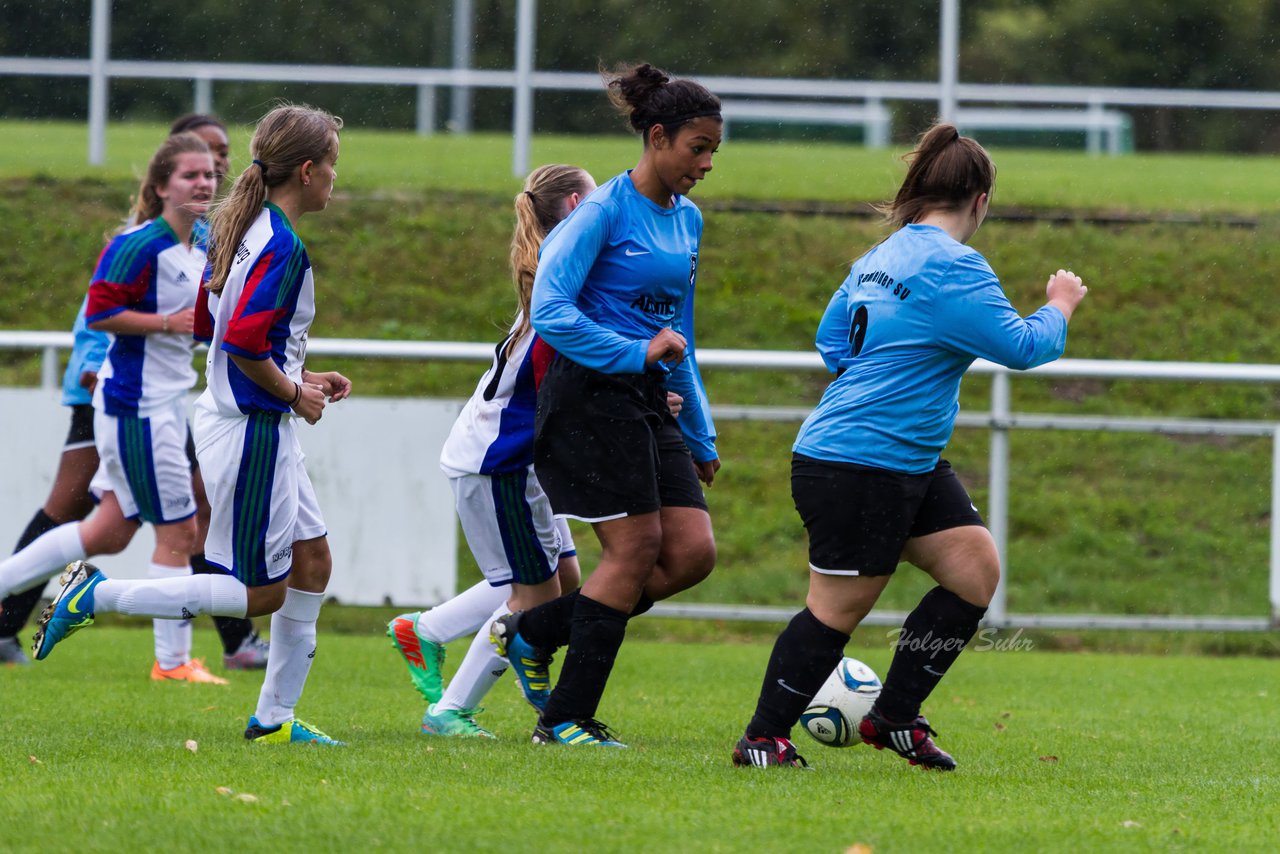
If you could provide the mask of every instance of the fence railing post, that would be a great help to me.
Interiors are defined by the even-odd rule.
[[[1005,624],[1007,613],[1007,577],[1010,570],[1007,557],[1009,470],[1009,422],[1011,414],[1011,384],[1008,370],[999,370],[993,374],[991,390],[991,422],[989,456],[989,500],[987,523],[996,545],[1001,567],[1001,577],[986,614],[986,624],[996,627]]]
[[[1273,437],[1273,453],[1272,476],[1269,574],[1269,592],[1271,627],[1280,630],[1280,427],[1277,427]]]
[[[54,346],[47,346],[42,349],[41,372],[41,388],[48,390],[55,390],[59,384],[59,369],[58,348]]]

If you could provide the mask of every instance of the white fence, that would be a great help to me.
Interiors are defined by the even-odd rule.
[[[957,425],[990,430],[989,505],[985,514],[1001,555],[1006,577],[1018,570],[1007,562],[1009,487],[1009,432],[1016,429],[1135,432],[1173,434],[1271,437],[1273,444],[1269,578],[1270,618],[1215,616],[1150,616],[1008,613],[1003,582],[987,614],[986,625],[1003,628],[1091,628],[1229,631],[1261,631],[1280,628],[1280,425],[1274,422],[1160,417],[1125,417],[1024,414],[1011,411],[1011,380],[1023,375],[1184,382],[1260,383],[1280,386],[1280,366],[1064,359],[1028,372],[1014,372],[984,361],[975,362],[970,373],[992,376],[991,405],[986,413],[964,412]],[[379,450],[358,461],[364,480],[377,483],[382,471],[391,479],[406,477],[405,459],[417,459],[417,469],[433,474],[442,434],[411,419],[387,418],[362,422],[353,435],[365,437],[376,428]],[[311,339],[307,355],[487,363],[492,357],[492,345],[467,343]],[[456,543],[451,505],[415,504],[423,499],[394,495],[389,500],[418,521],[403,529],[402,540],[432,546],[430,560],[409,549],[412,571],[445,561],[453,572],[453,552],[433,547]],[[705,367],[816,372],[824,370],[817,353],[700,349],[699,362]],[[70,333],[0,331],[0,350],[35,350],[43,352],[42,386],[54,389],[60,378],[58,351],[71,347]],[[662,604],[653,613],[685,617],[772,621],[789,619],[796,607]],[[796,421],[809,413],[805,407],[714,406],[716,419]],[[357,516],[351,527],[364,531],[361,514],[378,514],[389,494],[356,495],[344,487],[334,489],[333,500],[342,503],[341,517]],[[442,582],[434,582],[432,591],[379,588],[374,596],[355,600],[337,590],[341,601],[390,601],[396,604],[419,605],[434,601]],[[359,561],[367,583],[401,558],[381,559],[359,542],[352,544],[352,563]],[[308,447],[315,460],[311,470],[318,471],[347,452],[332,444],[325,449]],[[904,614],[877,610],[866,619],[869,625],[899,625]],[[429,515],[447,520],[448,534],[425,528]],[[419,440],[410,452],[401,441],[405,433]],[[53,451],[39,458],[44,466],[52,466]],[[449,418],[449,402],[440,402],[444,419]],[[3,445],[22,444],[12,434]]]

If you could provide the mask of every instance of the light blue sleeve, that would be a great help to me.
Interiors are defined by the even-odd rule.
[[[557,351],[581,365],[605,373],[643,373],[648,342],[628,339],[591,320],[578,308],[578,299],[597,256],[607,244],[611,226],[608,212],[600,205],[587,200],[543,243],[532,293],[530,316],[532,326],[539,335]]]
[[[675,330],[684,336],[686,343],[686,357],[670,374],[667,381],[667,388],[683,397],[682,409],[677,418],[677,422],[695,461],[700,463],[719,458],[715,445],[717,437],[701,375],[697,364],[694,331],[693,313],[695,288],[691,286],[684,304],[684,308]]]
[[[107,333],[89,329],[86,325],[87,297],[82,303],[72,328],[73,338],[73,347],[63,379],[63,391],[62,404],[69,406],[91,403],[92,395],[80,385],[80,377],[85,371],[97,372],[101,369],[108,348],[109,338]]]
[[[848,279],[831,298],[820,322],[816,336],[816,347],[829,371],[836,372],[842,360],[850,356],[849,335],[851,322],[848,309]]]
[[[1013,369],[1026,370],[1060,358],[1066,347],[1067,321],[1057,307],[1045,306],[1023,319],[1010,303],[989,265],[978,253],[970,253],[957,259],[947,275],[947,296],[934,316],[935,333],[943,346],[956,352],[985,359]]]

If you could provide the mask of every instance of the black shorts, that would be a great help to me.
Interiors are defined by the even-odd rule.
[[[556,514],[591,522],[655,512],[664,507],[707,507],[692,459],[675,420],[667,408],[664,378],[661,374],[607,374],[588,369],[558,354],[549,366],[538,391],[534,448],[534,470]]]
[[[74,450],[79,448],[95,446],[94,423],[94,411],[91,404],[75,404],[71,406],[72,411],[69,430],[64,445],[64,451]]]
[[[817,460],[795,454],[792,461],[792,497],[808,533],[810,569],[821,573],[836,575],[881,576],[894,573],[907,540],[954,528],[985,523],[948,462],[941,459],[932,472],[915,475],[853,464]]]

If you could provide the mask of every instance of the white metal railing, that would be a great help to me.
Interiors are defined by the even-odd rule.
[[[0,57],[0,75],[85,77],[91,81],[90,163],[100,164],[105,155],[105,99],[109,79],[185,79],[193,81],[195,111],[212,112],[215,81],[241,81],[417,86],[417,129],[426,134],[433,129],[437,87],[466,91],[476,88],[512,89],[515,94],[513,113],[513,175],[522,176],[527,172],[533,125],[533,95],[538,90],[599,91],[602,83],[597,73],[538,71],[532,69],[532,26],[521,29],[515,70],[236,63],[145,61],[110,59],[95,41],[93,59]],[[1171,107],[1191,109],[1238,109],[1280,111],[1280,92],[1075,86],[1045,86],[957,83],[706,76],[697,78],[722,97],[825,99],[829,106],[869,109],[886,101],[954,101],[970,108],[981,104],[1082,105],[1096,114],[1085,120],[1085,131],[1100,126],[1096,112],[1108,107]],[[1022,122],[1016,111],[1005,110],[1008,120]],[[519,13],[528,17],[531,8],[523,4]]]
[[[969,373],[992,376],[991,407],[986,413],[961,412],[956,425],[990,430],[988,521],[1007,575],[1009,472],[1009,432],[1015,429],[1066,430],[1270,437],[1273,444],[1269,570],[1270,618],[1195,616],[1148,616],[1008,613],[1004,578],[987,612],[986,625],[999,628],[1088,628],[1230,631],[1260,631],[1280,628],[1280,423],[1265,421],[1015,413],[1011,408],[1011,378],[1021,375],[1126,380],[1280,384],[1280,365],[1062,359],[1027,372],[1012,371],[981,359],[974,363]],[[308,355],[485,363],[492,358],[492,345],[484,343],[313,338],[308,341]],[[826,370],[819,356],[811,352],[700,349],[697,356],[701,367],[817,372]],[[57,388],[60,377],[58,351],[71,348],[72,336],[68,332],[0,331],[0,350],[34,350],[42,352],[42,386]],[[659,615],[722,619],[773,621],[790,618],[795,608],[661,603],[653,612]],[[810,409],[798,407],[714,405],[713,415],[721,421],[744,420],[795,421],[806,417]],[[900,625],[902,613],[875,611],[864,621],[869,625]]]

